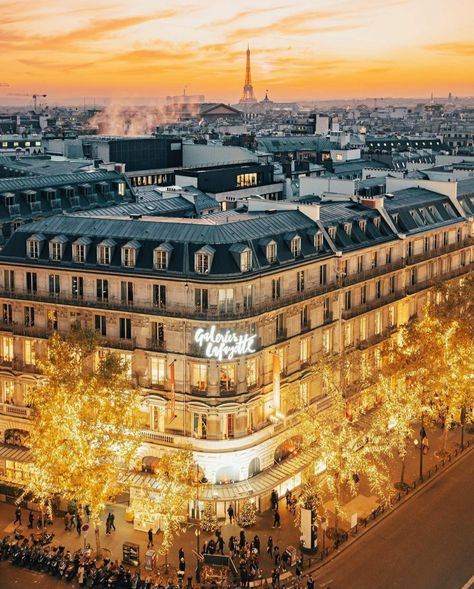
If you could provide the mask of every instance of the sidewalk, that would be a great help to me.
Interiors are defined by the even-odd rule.
[[[272,536],[274,546],[278,546],[281,553],[290,545],[298,549],[300,533],[294,524],[293,515],[285,508],[285,499],[280,500],[281,527],[277,529],[272,528],[273,514],[268,511],[258,515],[256,524],[244,532],[249,543],[257,533],[261,544],[260,567],[264,578],[270,576],[273,564],[266,551],[268,537]],[[122,561],[122,544],[127,541],[139,544],[141,567],[143,569],[147,547],[146,533],[135,531],[132,524],[125,521],[126,505],[114,504],[108,509],[115,514],[115,523],[117,530],[109,536],[105,536],[105,520],[107,513],[103,514],[101,529],[101,546],[110,551],[110,559]],[[196,549],[197,538],[195,534],[196,526],[190,523],[182,534],[176,538],[173,546],[168,555],[168,563],[175,572],[178,564],[178,551],[181,546],[185,552],[186,568],[185,576],[195,575],[196,559],[192,552]],[[77,535],[76,531],[65,532],[62,519],[55,519],[54,524],[48,529],[55,532],[54,544],[63,544],[73,552],[83,546],[83,538]],[[440,448],[442,443],[442,429],[428,431],[430,442],[430,452],[423,457],[425,471],[439,461],[435,456],[436,450]],[[15,506],[0,502],[0,537],[14,530],[13,525]],[[410,450],[406,460],[405,481],[410,483],[419,477],[419,450],[414,446]],[[460,448],[460,430],[457,428],[449,432],[448,449]],[[394,459],[391,464],[392,479],[394,483],[400,480],[401,462]],[[226,541],[230,533],[238,535],[239,527],[222,524],[223,537]],[[201,531],[200,538],[200,547],[212,537]],[[92,529],[86,539],[95,548],[95,539]],[[370,495],[365,482],[361,480],[361,494]],[[27,526],[28,512],[23,509],[22,516],[23,528]],[[474,440],[474,435],[465,432],[465,440]],[[154,540],[156,550],[160,544],[160,534]],[[162,565],[166,559],[161,554],[157,564]],[[224,551],[228,554],[227,542]]]

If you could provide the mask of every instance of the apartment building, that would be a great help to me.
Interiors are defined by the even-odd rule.
[[[377,347],[396,327],[421,310],[434,279],[445,280],[472,272],[474,260],[474,195],[463,195],[462,202],[422,188],[409,188],[390,195],[311,205],[250,200],[244,207],[198,219],[55,216],[16,229],[0,253],[0,437],[0,468],[10,480],[21,480],[28,454],[23,448],[29,427],[28,392],[39,376],[35,361],[45,352],[48,337],[55,331],[66,333],[74,321],[97,330],[103,338],[103,349],[113,350],[128,361],[130,378],[143,392],[142,424],[144,469],[163,452],[190,445],[207,483],[200,488],[200,502],[214,501],[221,516],[229,504],[252,496],[261,509],[267,509],[272,488],[283,493],[300,485],[303,473],[317,469],[318,454],[299,453],[298,408],[311,405],[322,411],[328,402],[314,364],[320,356],[344,349],[361,355],[363,369],[376,370],[381,357]],[[351,401],[371,407],[375,402],[369,390]],[[139,485],[145,473],[129,475],[134,485]]]

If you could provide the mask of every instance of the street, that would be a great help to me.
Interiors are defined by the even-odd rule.
[[[418,493],[415,497],[399,508],[335,559],[319,570],[315,575],[318,589],[458,589],[470,587],[474,573],[474,453],[470,452]]]

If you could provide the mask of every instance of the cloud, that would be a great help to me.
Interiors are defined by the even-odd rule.
[[[22,64],[31,67],[45,69],[52,69],[56,71],[61,71],[65,72],[78,70],[79,69],[88,68],[94,66],[96,62],[69,63],[67,62],[62,63],[39,59],[32,58],[30,59],[18,59],[17,61]]]
[[[447,55],[452,55],[470,57],[474,57],[474,43],[470,42],[464,42],[460,41],[458,42],[449,42],[432,44],[424,46],[424,48],[430,51]]]
[[[259,27],[243,28],[236,29],[227,34],[226,39],[229,42],[235,42],[244,38],[252,39],[270,34],[273,35],[301,35],[314,33],[337,32],[356,28],[356,25],[342,24],[316,24],[316,22],[326,21],[335,17],[347,17],[349,13],[337,11],[307,11],[289,15],[281,18],[271,23]]]
[[[210,28],[226,26],[230,24],[235,24],[235,22],[240,20],[258,15],[267,13],[272,12],[286,8],[286,6],[276,6],[278,7],[257,8],[249,9],[241,11],[232,16],[227,18],[214,21],[209,23],[208,27]]]

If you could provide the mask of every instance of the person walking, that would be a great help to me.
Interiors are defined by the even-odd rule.
[[[14,524],[18,523],[21,527],[22,523],[22,517],[21,508],[22,507],[18,506],[15,511],[15,517]]]
[[[273,490],[271,494],[271,501],[272,509],[274,510],[278,509],[278,493],[275,491],[277,490]]]
[[[79,537],[81,533],[82,523],[81,517],[78,514],[76,521],[76,530]]]
[[[275,527],[279,528],[281,524],[280,515],[278,511],[279,510],[275,510],[274,515],[274,521],[273,525],[274,529]]]
[[[186,566],[185,562],[184,555],[179,559],[178,572],[178,577],[181,579],[183,579],[185,574],[185,570]]]
[[[71,514],[68,512],[67,511],[64,517],[64,527],[65,531],[70,531],[71,518]]]
[[[153,531],[151,527],[148,531],[148,541],[147,548],[150,548],[154,546],[153,541]]]
[[[178,553],[178,561],[180,562],[183,557],[183,559],[185,558],[185,554],[183,549],[184,548],[180,547]]]
[[[289,489],[287,489],[286,492],[285,496],[286,500],[286,507],[289,508],[291,501],[292,495]]]
[[[269,536],[267,542],[267,552],[271,558],[272,556],[273,558],[273,541],[272,536]]]
[[[115,519],[115,517],[114,513],[110,512],[109,515],[110,525],[110,529],[113,529],[115,532],[116,530],[116,528],[114,523]]]
[[[239,544],[240,549],[243,549],[246,543],[245,534],[244,530],[243,529],[240,531],[240,535]]]
[[[30,510],[28,518],[29,520],[28,528],[31,529],[33,528],[34,522],[34,514],[32,510]]]
[[[224,545],[225,543],[222,537],[222,535],[219,535],[218,540],[218,545],[217,552],[221,554],[222,556],[224,553]]]
[[[229,505],[227,511],[229,518],[230,524],[234,523],[233,522],[234,516],[234,511],[232,505]]]
[[[307,580],[307,589],[315,589],[315,583],[313,579],[311,574],[310,574]]]
[[[256,551],[257,555],[260,555],[260,539],[258,535],[256,535],[255,534],[253,543]]]
[[[111,531],[110,530],[111,526],[110,519],[110,512],[107,516],[106,523],[106,535],[110,535]]]

